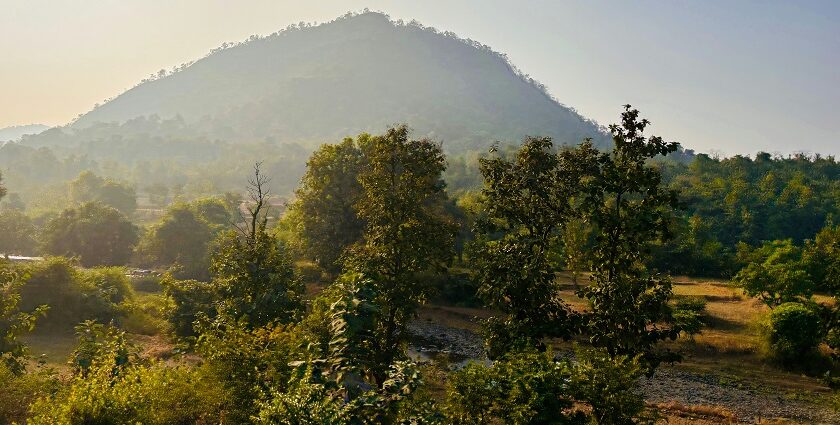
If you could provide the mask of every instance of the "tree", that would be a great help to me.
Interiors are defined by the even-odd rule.
[[[0,201],[7,194],[7,190],[5,186],[3,185],[2,180],[2,173],[0,173]]]
[[[486,325],[487,343],[491,358],[499,356],[513,349],[532,347],[542,348],[542,339],[547,336],[566,337],[573,333],[571,309],[556,295],[559,289],[554,282],[560,265],[551,258],[553,250],[559,246],[564,226],[575,214],[571,200],[582,188],[583,169],[580,154],[591,155],[586,149],[554,153],[551,140],[547,138],[528,138],[511,160],[498,156],[481,160],[481,171],[485,180],[483,194],[486,215],[478,223],[478,227],[489,239],[478,251],[477,264],[480,295],[491,309],[502,312],[503,316],[490,319]]]
[[[322,267],[334,272],[340,269],[341,264],[339,260],[347,248],[360,240],[365,224],[358,216],[354,207],[362,192],[358,177],[364,163],[361,145],[369,142],[370,136],[362,133],[356,141],[347,137],[342,143],[333,145],[325,144],[312,154],[307,163],[307,170],[302,179],[300,188],[296,191],[297,201],[293,206],[301,220],[301,232],[308,256],[315,259]]]
[[[808,269],[812,279],[817,289],[834,294],[840,293],[840,225],[833,225],[829,224],[820,231],[815,237],[813,241],[808,241],[803,251],[803,260]]]
[[[178,278],[190,278],[204,280],[209,279],[209,251],[210,245],[218,231],[203,217],[196,210],[193,205],[182,203],[177,203],[170,206],[159,222],[152,226],[144,236],[137,250],[146,258],[147,263],[162,266],[174,266],[174,275]]]
[[[563,253],[566,269],[572,272],[572,280],[575,290],[579,289],[578,278],[582,270],[586,269],[588,265],[588,251],[587,251],[591,234],[591,230],[582,219],[572,219],[564,226],[562,235]]]
[[[246,224],[237,231],[229,231],[220,238],[212,255],[211,268],[213,283],[218,292],[220,312],[237,320],[244,320],[249,327],[258,327],[275,322],[290,323],[298,320],[303,311],[303,285],[295,275],[292,262],[277,238],[267,232],[268,180],[260,171],[260,163],[255,165],[255,175],[249,182],[248,192],[252,202]]]
[[[37,244],[35,237],[35,227],[31,219],[21,211],[13,209],[0,210],[0,253],[5,254],[32,254]]]
[[[374,349],[381,365],[389,366],[402,351],[401,346],[406,337],[406,326],[428,294],[428,284],[418,277],[419,272],[441,269],[453,256],[454,225],[443,215],[442,204],[445,200],[444,183],[441,176],[445,168],[445,160],[440,146],[428,140],[409,140],[407,127],[399,126],[388,130],[384,135],[372,137],[361,146],[368,163],[358,177],[363,192],[354,205],[359,217],[365,224],[363,239],[354,246],[347,262],[348,269],[359,272],[374,283],[377,296],[374,303],[381,311],[381,323],[378,327],[378,340]],[[385,375],[379,371],[376,382],[381,385]]]
[[[771,308],[787,302],[801,301],[810,297],[813,292],[813,283],[810,278],[806,264],[802,260],[802,249],[793,245],[791,240],[768,242],[750,254],[751,261],[734,276],[733,281],[741,287],[748,296],[758,297]]]
[[[137,206],[136,195],[134,188],[113,180],[100,177],[90,171],[84,171],[74,180],[70,182],[69,187],[70,196],[73,201],[79,203],[83,203],[97,201],[114,208],[125,214],[129,214],[133,213]]]
[[[169,200],[169,188],[164,184],[160,183],[156,183],[145,188],[149,198],[149,202],[159,207],[163,207],[166,206]]]
[[[43,233],[43,249],[47,254],[78,257],[81,264],[87,267],[99,265],[126,265],[130,259],[138,239],[137,228],[122,214],[117,210],[97,202],[87,202],[76,208],[66,210],[46,224]]]
[[[592,284],[580,289],[579,295],[589,300],[591,308],[585,314],[585,330],[594,346],[603,348],[613,357],[624,355],[633,357],[640,353],[650,373],[661,360],[672,360],[676,358],[672,353],[657,353],[655,346],[660,340],[678,337],[679,327],[674,325],[667,303],[673,291],[670,280],[651,273],[645,267],[650,251],[651,243],[669,238],[670,213],[678,206],[677,193],[664,187],[660,170],[648,163],[653,158],[676,151],[679,145],[655,136],[645,137],[643,133],[649,122],[638,118],[639,112],[626,104],[621,124],[610,126],[614,145],[611,152],[591,153],[598,170],[589,181],[580,200],[585,219],[597,230],[592,253]],[[585,145],[578,149],[591,149]]]

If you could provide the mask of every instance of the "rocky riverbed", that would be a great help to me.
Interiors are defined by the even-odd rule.
[[[735,414],[740,422],[753,423],[768,419],[782,418],[805,423],[828,424],[840,424],[840,414],[813,403],[786,398],[784,394],[774,394],[772,389],[756,387],[727,379],[723,376],[712,373],[698,373],[682,370],[677,367],[660,367],[652,379],[642,378],[640,387],[649,402],[656,403],[676,402],[686,406],[717,406]],[[447,327],[433,322],[415,321],[408,327],[413,336],[411,351],[415,359],[428,360],[443,358],[456,367],[472,360],[485,361],[482,338],[474,332],[464,329]]]

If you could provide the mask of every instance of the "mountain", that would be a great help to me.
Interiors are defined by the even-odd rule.
[[[597,143],[606,143],[601,127],[553,99],[544,88],[514,68],[505,56],[475,42],[414,23],[394,22],[381,13],[349,14],[328,23],[315,26],[291,27],[266,37],[251,37],[248,41],[218,48],[202,59],[147,80],[80,117],[61,132],[70,134],[105,123],[123,123],[138,117],[178,122],[180,132],[189,131],[212,140],[241,141],[271,140],[313,146],[363,132],[380,132],[394,123],[408,123],[415,131],[415,137],[428,136],[443,142],[445,150],[452,152],[486,148],[496,140],[516,142],[526,135],[547,135],[562,143],[577,143],[585,137],[594,137]]]
[[[50,128],[49,126],[38,124],[31,124],[29,125],[23,125],[0,128],[0,142],[12,141],[16,141],[20,139],[25,135],[32,135],[40,133]]]

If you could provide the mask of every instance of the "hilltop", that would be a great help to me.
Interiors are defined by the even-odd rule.
[[[485,150],[493,141],[518,142],[526,135],[544,135],[566,144],[576,143],[586,137],[594,137],[599,144],[606,140],[600,127],[550,96],[545,88],[516,69],[505,56],[481,44],[417,24],[393,21],[381,13],[350,14],[318,26],[294,26],[265,37],[252,37],[245,42],[222,46],[201,59],[155,76],[81,116],[62,131],[28,139],[32,145],[52,145],[70,142],[66,136],[94,129],[93,135],[101,133],[104,126],[112,129],[108,133],[130,133],[132,129],[122,124],[139,117],[176,123],[179,138],[186,133],[208,139],[234,142],[269,140],[313,146],[363,132],[377,132],[394,123],[409,123],[417,137],[428,136],[443,142],[447,151]]]

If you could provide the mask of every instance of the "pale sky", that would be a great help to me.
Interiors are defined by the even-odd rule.
[[[61,126],[104,99],[118,95],[151,73],[199,58],[225,41],[240,41],[252,34],[266,35],[297,22],[326,22],[348,11],[381,10],[395,19],[412,20],[479,41],[507,54],[516,66],[547,86],[556,99],[603,124],[616,122],[622,103],[633,103],[653,124],[653,132],[702,152],[739,153],[804,151],[840,155],[840,1],[660,0],[621,1],[493,0],[458,1],[314,0],[305,1],[133,0],[0,0],[0,127],[36,123]]]

